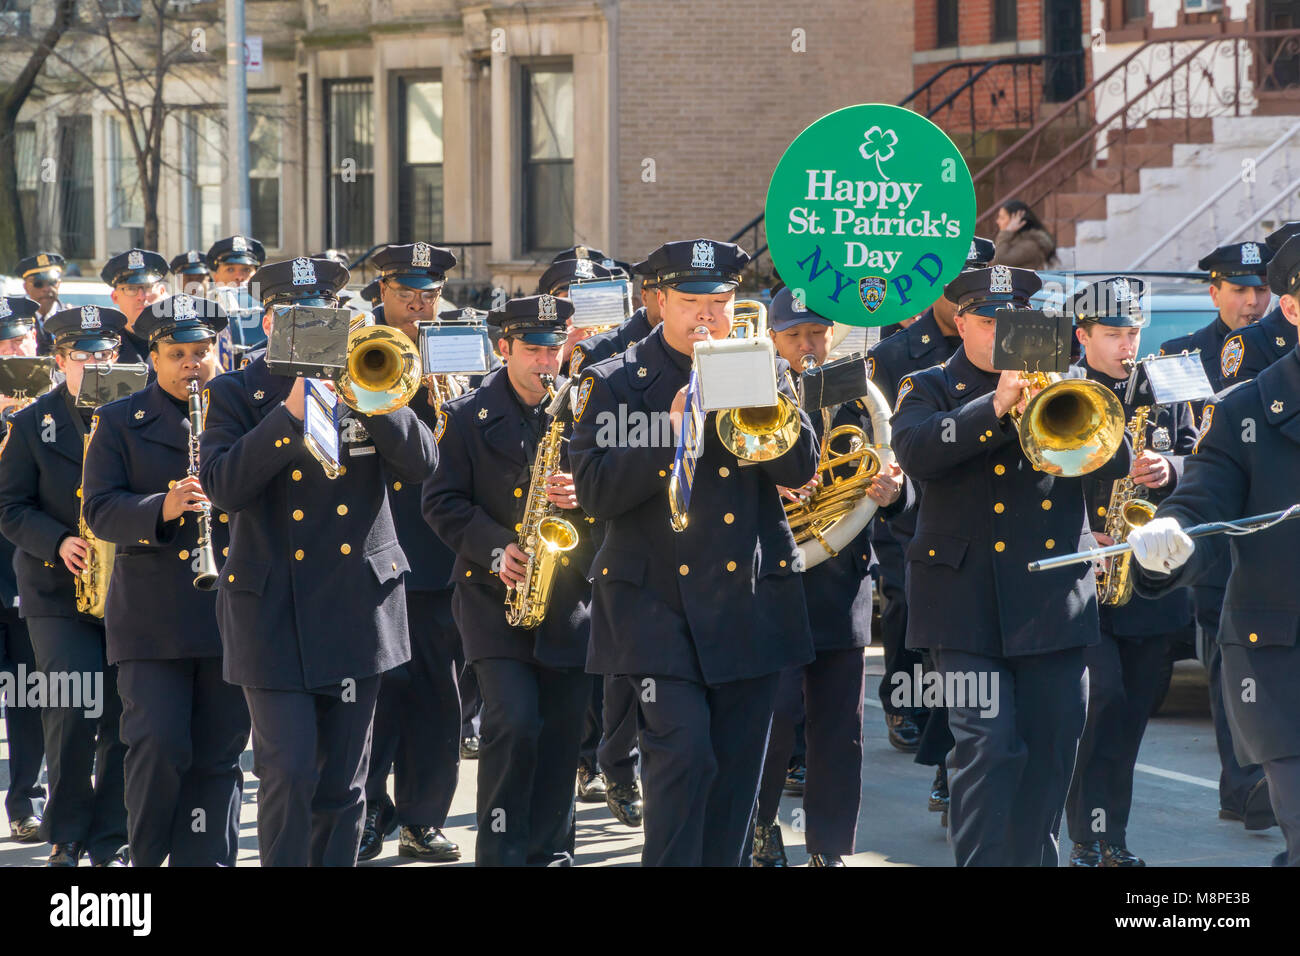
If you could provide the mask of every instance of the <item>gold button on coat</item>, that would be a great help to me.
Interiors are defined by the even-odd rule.
[[[1042,510],[1051,510],[1052,506],[1052,502],[1046,498],[1041,504]]]
[[[1250,633],[1248,638],[1251,643],[1255,643],[1258,642],[1258,634],[1254,632]]]
[[[737,565],[735,561],[729,561],[726,566],[727,571],[732,572],[736,570]]]
[[[228,514],[222,513],[219,517],[219,521],[224,524],[228,523],[229,519]]]
[[[936,556],[936,552],[933,548],[928,551],[928,555],[931,557],[935,557]]]
[[[735,518],[733,513],[726,513],[723,517],[724,523],[729,524],[734,522]]]
[[[291,474],[292,480],[296,481],[300,481],[302,477],[302,473],[301,470],[295,469]]]
[[[1045,541],[1045,548],[1049,549],[1053,549],[1055,545],[1055,540],[1050,538]]]
[[[348,507],[344,504],[340,504],[337,508],[337,513],[341,516],[345,516],[348,512]]]
[[[995,551],[1000,553],[1004,551],[1006,547],[1005,543],[1001,541],[997,541],[994,545]]]
[[[187,560],[189,556],[189,551],[183,548],[178,555],[179,559],[183,560]]]
[[[995,474],[1000,476],[1004,474],[1006,470],[1005,466],[1001,464],[997,464],[994,469]]]
[[[679,567],[679,574],[683,576],[687,575],[689,573],[689,569],[688,565],[684,564]]]
[[[296,550],[294,555],[295,559],[300,561],[304,559],[305,554],[302,549]]]
[[[228,582],[234,583],[235,579],[235,575],[232,573],[228,575]]]
[[[518,498],[522,497],[522,489],[517,487],[514,491],[514,497]]]
[[[994,512],[1000,514],[1005,511],[1005,507],[1003,503],[997,502],[994,506]]]
[[[340,550],[342,554],[346,555],[350,554],[351,548],[348,543],[344,543],[340,545]]]
[[[393,489],[396,491],[400,491],[402,487],[402,483],[399,481],[395,481],[393,484]]]
[[[301,509],[296,509],[292,514],[293,519],[296,521],[300,521],[304,518],[304,513]]]
[[[724,466],[719,468],[718,472],[719,476],[724,478],[729,476],[730,472],[728,467]]]

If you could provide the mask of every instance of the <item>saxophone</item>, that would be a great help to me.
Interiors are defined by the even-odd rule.
[[[575,547],[578,539],[577,530],[572,523],[558,514],[558,510],[548,499],[546,485],[550,476],[558,472],[560,467],[564,422],[559,413],[568,390],[563,387],[557,395],[553,376],[542,375],[551,403],[547,410],[554,418],[540,444],[533,463],[525,513],[517,543],[527,556],[524,578],[518,585],[507,588],[505,603],[507,621],[511,626],[526,629],[537,628],[545,618],[562,555]]]
[[[83,440],[83,457],[82,488],[78,488],[78,534],[88,545],[85,569],[76,574],[74,580],[76,607],[79,612],[99,618],[104,618],[109,586],[115,554],[115,545],[98,538],[92,533],[84,516],[84,502],[83,493],[85,473],[85,456],[98,421],[96,414]]]
[[[1155,513],[1155,506],[1145,497],[1146,489],[1138,485],[1127,475],[1113,482],[1106,518],[1105,532],[1118,544],[1125,542],[1130,532],[1150,521]],[[1132,551],[1104,559],[1096,580],[1099,602],[1108,606],[1122,606],[1131,599],[1133,583],[1131,565]],[[1144,452],[1147,419],[1151,410],[1151,406],[1140,406],[1126,428],[1132,437],[1134,459]]]

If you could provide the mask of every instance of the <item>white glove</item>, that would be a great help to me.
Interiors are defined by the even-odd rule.
[[[1129,533],[1127,540],[1131,547],[1134,558],[1143,568],[1156,573],[1169,573],[1186,563],[1195,549],[1194,542],[1180,527],[1174,519],[1166,517],[1155,519]]]

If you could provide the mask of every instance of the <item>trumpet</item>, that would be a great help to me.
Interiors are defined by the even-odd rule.
[[[350,409],[368,415],[387,414],[409,403],[421,385],[421,362],[418,350],[405,333],[390,326],[374,324],[372,316],[364,315],[355,320],[348,336],[346,369],[337,378],[338,394]]]
[[[1024,390],[1027,402],[1023,413],[1012,411],[1022,449],[1026,457],[1036,469],[1055,476],[1076,477],[1095,471],[1111,459],[1122,445],[1127,422],[1121,403],[1111,390],[1099,382],[1080,378],[1066,379],[1057,373],[1027,372],[1037,393],[1029,399],[1029,387]]]
[[[797,439],[801,425],[797,409],[793,401],[778,392],[776,406],[721,410],[716,419],[717,433],[724,446],[740,459],[751,462],[772,460],[786,453]],[[766,307],[756,300],[739,300],[735,304],[731,338],[762,339],[767,334]]]

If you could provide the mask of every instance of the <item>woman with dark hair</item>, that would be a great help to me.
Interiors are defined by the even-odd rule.
[[[999,230],[995,239],[996,253],[992,263],[1035,270],[1041,270],[1056,264],[1056,244],[1054,239],[1028,205],[1019,199],[1012,199],[1001,206],[996,213],[996,223]]]

